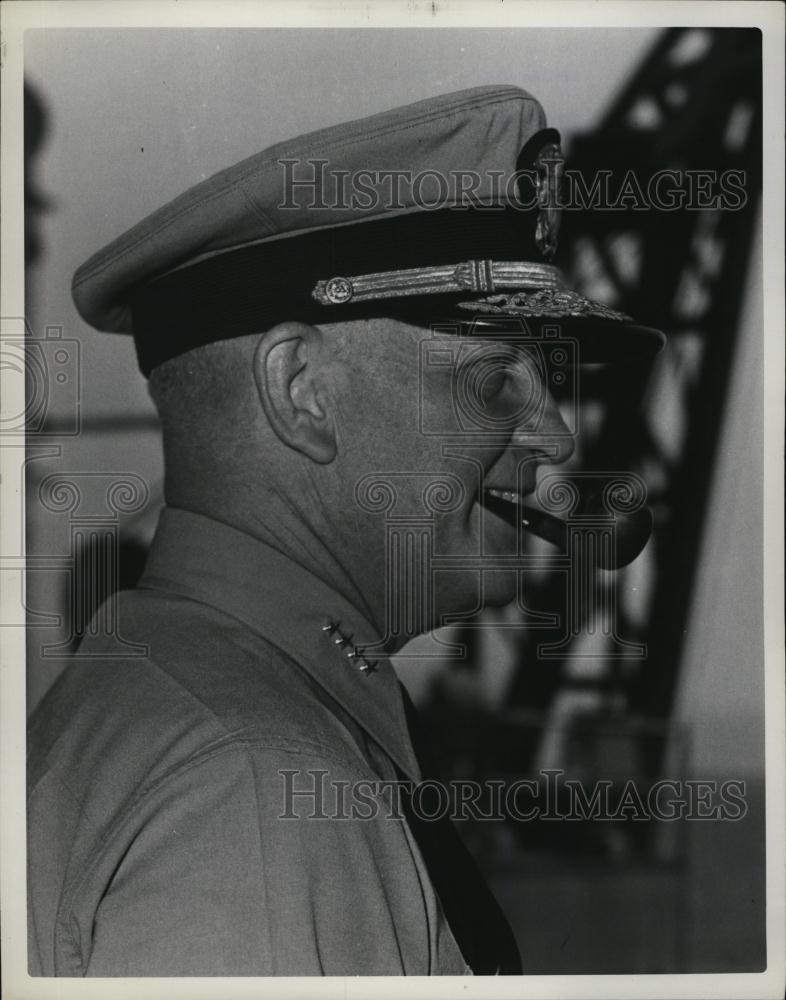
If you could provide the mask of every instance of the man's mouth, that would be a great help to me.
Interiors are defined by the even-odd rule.
[[[534,491],[534,484],[532,489],[522,492],[509,489],[489,488],[484,489],[481,500],[482,506],[487,510],[512,526],[517,527],[521,524],[524,517],[523,512],[527,497]]]
[[[547,541],[564,551],[565,545],[565,523],[549,514],[526,504],[526,498],[534,491],[534,487],[525,493],[511,490],[488,488],[484,490],[482,502],[483,507],[514,528],[521,528]]]

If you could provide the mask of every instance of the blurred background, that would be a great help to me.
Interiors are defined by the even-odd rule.
[[[602,372],[582,378],[580,467],[629,469],[645,479],[655,519],[654,536],[632,565],[597,582],[616,602],[616,629],[578,627],[565,638],[566,586],[560,572],[529,573],[525,607],[515,605],[445,629],[445,638],[466,650],[460,661],[420,657],[416,642],[397,665],[431,732],[434,773],[450,777],[513,780],[551,767],[585,783],[633,778],[644,794],[659,778],[745,781],[746,815],[738,821],[461,823],[461,830],[512,922],[529,973],[739,972],[765,968],[765,926],[762,581],[762,326],[760,226],[761,52],[759,32],[734,29],[580,29],[288,30],[31,30],[25,34],[26,322],[4,349],[4,363],[25,370],[27,449],[20,482],[27,499],[28,700],[31,711],[66,664],[87,627],[115,634],[118,657],[133,656],[110,601],[92,618],[104,598],[138,578],[162,502],[162,462],[156,418],[128,338],[96,333],[79,320],[70,298],[70,277],[87,256],[160,205],[216,171],[285,138],[443,92],[488,83],[518,84],[537,96],[562,138],[570,169],[647,178],[659,170],[743,170],[747,198],[739,210],[564,212],[558,261],[582,290],[669,334],[669,343],[650,370],[611,386]],[[620,656],[619,638],[647,655]]]

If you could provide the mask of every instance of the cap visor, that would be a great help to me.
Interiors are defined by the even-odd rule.
[[[457,303],[448,303],[442,295],[439,305],[432,296],[406,301],[376,303],[376,314],[390,316],[415,325],[434,328],[461,327],[456,332],[464,336],[490,336],[501,334],[510,337],[520,333],[530,336],[557,335],[575,340],[577,347],[576,357],[578,364],[618,363],[651,359],[662,349],[666,341],[665,335],[657,329],[640,325],[631,320],[620,320],[589,316],[542,315],[534,316],[513,312],[488,311],[482,302],[477,302],[477,312],[468,311],[466,300],[459,309]]]

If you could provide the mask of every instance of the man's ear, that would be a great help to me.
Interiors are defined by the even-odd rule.
[[[322,367],[323,334],[318,328],[298,322],[284,322],[267,331],[258,342],[254,357],[254,376],[262,405],[272,428],[282,442],[320,464],[331,463],[336,456],[336,432],[330,397],[324,382],[325,373]]]

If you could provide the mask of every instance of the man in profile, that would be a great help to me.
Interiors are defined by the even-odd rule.
[[[539,348],[543,327],[563,326],[583,359],[657,351],[662,337],[567,289],[552,263],[558,225],[552,197],[559,141],[534,97],[504,85],[449,94],[293,140],[253,156],[183,194],[91,258],[74,277],[74,297],[84,318],[99,329],[132,334],[164,430],[166,504],[140,585],[119,599],[124,638],[147,647],[146,658],[101,660],[101,638],[88,639],[90,659],[76,660],[48,694],[32,719],[29,767],[29,966],[32,974],[66,976],[491,974],[521,971],[515,941],[501,912],[448,821],[419,820],[407,796],[393,809],[383,790],[420,781],[414,713],[388,659],[407,638],[483,601],[502,606],[516,595],[516,572],[431,571],[432,553],[463,563],[516,557],[520,545],[517,510],[535,487],[537,468],[567,459],[574,440],[550,391],[551,368]],[[382,514],[394,507],[397,518],[429,521],[428,543],[401,554],[387,545]],[[315,808],[314,775],[330,789],[363,787],[366,812],[346,815],[330,799]],[[443,445],[466,432],[467,406],[477,421],[464,455]]]

